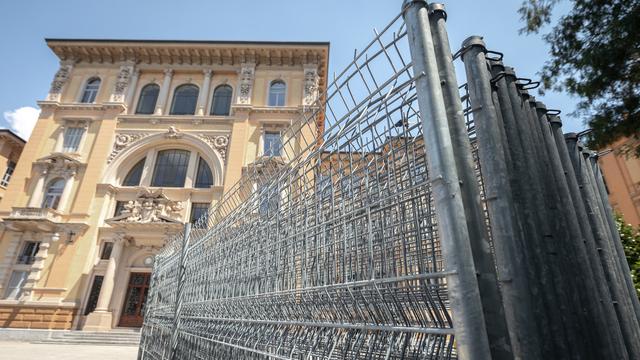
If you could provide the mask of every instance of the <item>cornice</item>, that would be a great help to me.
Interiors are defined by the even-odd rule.
[[[123,103],[89,103],[91,104],[83,103],[63,103],[55,101],[38,101],[37,104],[42,109],[60,110],[87,111],[101,111],[110,110],[125,111],[126,107]]]

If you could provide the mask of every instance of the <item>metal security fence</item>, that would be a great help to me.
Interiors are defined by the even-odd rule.
[[[209,213],[170,242],[156,258],[138,358],[144,359],[447,359],[638,358],[638,302],[631,295],[632,287],[594,154],[582,148],[576,136],[563,139],[557,114],[532,101],[526,90],[534,85],[500,63],[501,54],[488,51],[480,38],[470,38],[454,57],[446,33],[446,15],[442,5],[406,0],[400,13],[335,77],[313,107],[308,107],[284,133],[280,155],[260,158]],[[464,61],[468,82],[459,88],[453,61]]]

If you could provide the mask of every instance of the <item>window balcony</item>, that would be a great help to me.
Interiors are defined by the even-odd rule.
[[[47,208],[21,207],[13,207],[8,219],[15,220],[45,220],[56,223],[61,222],[61,213],[55,210]]]

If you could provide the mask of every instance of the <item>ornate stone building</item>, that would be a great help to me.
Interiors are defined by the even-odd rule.
[[[0,180],[0,202],[4,197],[5,193],[23,149],[26,141],[12,131],[7,129],[0,129],[0,174],[3,174]]]
[[[635,157],[632,150],[638,143],[638,139],[623,138],[610,146],[611,151],[603,155],[599,159],[599,163],[603,173],[609,194],[609,200],[615,211],[622,215],[625,221],[631,224],[635,227],[640,227],[640,158]]]
[[[42,112],[17,166],[0,207],[3,230],[0,240],[0,327],[107,330],[112,328],[140,326],[154,254],[187,222],[202,216],[241,177],[242,173],[266,155],[279,155],[283,129],[310,106],[326,84],[329,43],[224,42],[84,40],[50,39],[46,43],[61,61],[46,99],[39,102]]]

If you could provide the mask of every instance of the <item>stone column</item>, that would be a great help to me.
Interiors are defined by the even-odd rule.
[[[45,190],[45,181],[48,173],[46,169],[42,169],[37,180],[36,184],[33,189],[33,192],[29,201],[28,207],[35,208],[40,208],[42,200],[42,195]]]
[[[55,147],[54,152],[60,153],[63,151],[64,139],[65,132],[66,128],[65,125],[61,125],[58,132],[57,139]]]
[[[199,95],[196,114],[199,116],[205,115],[207,102],[210,86],[213,70],[207,69],[203,71],[204,75],[204,80],[202,88]]]
[[[134,112],[131,108],[132,104],[133,104],[133,100],[137,86],[137,83],[139,78],[140,72],[139,70],[135,70],[132,75],[125,99],[125,104],[127,108],[127,112],[128,114],[132,114]]]
[[[40,279],[42,270],[44,269],[44,265],[48,255],[48,251],[52,242],[57,242],[60,238],[58,233],[48,234],[44,234],[43,239],[40,244],[39,249],[35,257],[35,260],[31,267],[31,270],[23,288],[23,290],[20,300],[32,300],[33,296],[33,288],[36,287],[37,283]]]
[[[111,302],[115,283],[115,279],[125,242],[124,237],[119,237],[114,240],[114,244],[103,279],[102,285],[100,291],[95,310],[87,316],[83,330],[100,331],[107,331],[111,329],[112,325],[113,314],[109,306]]]
[[[165,69],[164,72],[165,76],[161,87],[156,106],[155,115],[162,115],[166,104],[173,75],[174,72],[173,69]]]

